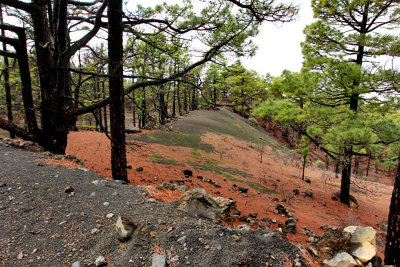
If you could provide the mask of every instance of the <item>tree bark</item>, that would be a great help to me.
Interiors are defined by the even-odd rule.
[[[122,0],[114,0],[109,2],[108,13],[108,19],[109,23],[108,36],[109,72],[110,76],[109,81],[109,88],[111,101],[110,108],[111,138],[111,155],[112,177],[115,180],[122,180],[128,182],[125,140],[125,128],[124,105],[123,70],[123,36],[122,13]]]
[[[4,64],[5,68],[3,74],[4,72],[4,84],[6,101],[7,113],[7,117],[9,122],[13,122],[12,102],[11,99],[11,88],[9,80],[9,62],[8,57],[4,56]],[[2,7],[0,4],[0,23],[3,24],[3,14]],[[9,133],[10,137],[14,139],[15,138],[15,134],[14,133],[10,131]],[[7,47],[6,43],[3,42],[3,50],[7,52]],[[2,28],[1,32],[1,36],[5,37],[5,32]]]
[[[400,256],[399,258],[400,252],[400,163],[399,161],[397,168],[393,192],[392,195],[389,214],[388,219],[388,227],[386,240],[385,255],[385,264],[387,265],[400,266]]]
[[[340,201],[345,204],[349,206],[350,206],[350,185],[351,173],[352,161],[351,154],[352,148],[346,148],[344,152],[343,164],[342,173],[341,184],[340,197]]]

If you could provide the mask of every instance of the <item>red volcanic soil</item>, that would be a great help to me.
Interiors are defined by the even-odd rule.
[[[273,213],[277,200],[284,203],[298,221],[298,230],[305,226],[309,229],[313,230],[319,235],[323,234],[320,226],[328,224],[334,227],[343,227],[351,225],[373,226],[378,232],[378,248],[381,256],[384,248],[384,231],[377,226],[379,222],[387,220],[392,187],[380,183],[357,179],[352,186],[358,192],[352,192],[358,201],[359,208],[349,207],[331,199],[332,195],[339,191],[340,179],[336,178],[333,173],[310,165],[306,170],[306,175],[312,180],[311,185],[300,179],[300,162],[296,160],[292,156],[283,154],[271,147],[264,147],[263,160],[261,164],[260,159],[260,149],[251,143],[236,139],[231,136],[209,133],[202,135],[202,142],[211,145],[215,148],[215,152],[206,152],[186,147],[161,145],[161,144],[135,142],[127,145],[127,160],[130,167],[128,174],[131,185],[146,186],[150,196],[162,201],[169,201],[179,198],[180,192],[154,189],[156,184],[184,178],[182,169],[193,169],[194,177],[187,178],[193,180],[184,184],[190,188],[202,187],[214,196],[221,196],[234,199],[243,215],[247,215],[252,212],[258,212],[258,218],[266,218],[275,219],[280,223],[284,224],[286,218]],[[71,132],[68,141],[67,153],[80,157],[84,163],[84,167],[96,172],[104,177],[111,177],[110,154],[110,142],[104,134],[90,131]],[[195,162],[204,166],[216,166],[234,169],[247,173],[246,177],[238,175],[224,176],[212,170],[199,170],[189,166],[187,162]],[[288,235],[289,239],[296,242],[305,243],[308,237],[304,234]],[[217,183],[222,188],[217,188],[213,185],[195,177],[201,176]],[[258,191],[249,186],[250,182],[263,186],[265,190]],[[308,189],[313,191],[313,198],[303,196],[302,192]],[[239,193],[237,187],[246,187],[250,189],[247,194]],[[155,159],[169,159],[167,163],[159,164]],[[299,189],[300,195],[293,195],[293,189]],[[276,194],[268,193],[265,189],[276,190]],[[170,165],[165,165],[169,163],[180,163],[184,166]],[[136,167],[142,167],[143,171],[137,171]],[[271,229],[279,227],[276,223]]]

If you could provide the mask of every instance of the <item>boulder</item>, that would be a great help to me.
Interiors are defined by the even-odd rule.
[[[236,210],[236,202],[235,200],[221,197],[215,197],[214,199],[218,205],[220,209],[220,213],[224,215],[225,216],[229,216],[231,211],[232,210]]]
[[[116,225],[116,229],[118,237],[120,241],[125,241],[129,240],[137,226],[130,221],[127,217],[119,215],[117,219]]]
[[[328,266],[335,267],[348,267],[357,266],[357,264],[353,257],[349,254],[346,252],[341,252],[337,254],[331,259],[329,260],[324,260],[324,264]]]
[[[376,231],[374,228],[370,227],[362,227],[358,226],[355,230],[352,235],[351,242],[354,243],[359,243],[368,242],[372,244],[375,244],[376,236]]]
[[[364,242],[355,247],[352,252],[352,255],[358,259],[362,262],[365,263],[369,261],[376,256],[376,247],[369,242],[365,241],[367,242]]]
[[[195,188],[186,192],[185,192],[179,200],[180,204],[177,209],[187,212],[203,216],[210,219],[215,220],[219,220],[221,216],[221,213],[219,205],[212,196],[207,193],[205,189],[201,188]]]

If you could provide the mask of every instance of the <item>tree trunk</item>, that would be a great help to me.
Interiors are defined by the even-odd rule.
[[[57,95],[62,95],[62,93],[57,86],[57,79],[58,75],[53,75],[59,71],[57,71],[53,55],[54,51],[52,45],[54,40],[50,31],[48,18],[46,17],[47,11],[47,0],[34,0],[33,2],[36,8],[32,13],[32,17],[34,29],[34,37],[39,73],[42,100],[41,113],[42,137],[39,142],[46,150],[58,154],[65,154],[65,150],[67,145],[68,125],[66,118],[64,118],[63,110],[60,110],[60,106],[61,100],[57,99]],[[58,81],[60,84],[64,81]]]
[[[302,180],[304,180],[305,176],[305,172],[306,164],[307,156],[304,156],[303,159],[302,174]]]
[[[366,177],[368,177],[369,173],[371,158],[369,155],[368,160],[366,173]]]
[[[350,206],[350,187],[351,171],[352,163],[351,154],[352,148],[346,148],[344,154],[343,162],[342,177],[341,181],[340,200],[341,202],[349,206]]]
[[[107,134],[108,132],[108,126],[107,111],[107,107],[106,104],[103,108],[104,122],[104,130]],[[105,85],[104,80],[102,83],[102,92],[103,98],[106,98]]]
[[[388,219],[388,227],[386,240],[385,255],[385,264],[387,265],[400,266],[400,256],[399,258],[400,252],[400,163],[399,161],[397,168],[393,192],[392,195],[389,214]]]
[[[122,13],[122,0],[109,1],[108,12],[108,35],[109,75],[109,88],[111,101],[110,106],[111,139],[111,155],[112,177],[115,180],[122,180],[128,182],[127,171],[126,149],[125,144],[125,127],[124,104],[123,75],[123,67],[122,63],[123,55],[123,36]]]
[[[4,57],[4,64],[5,68],[3,72],[4,74],[4,84],[6,101],[7,113],[7,117],[9,122],[13,122],[12,104],[11,97],[11,88],[9,80],[9,64],[8,57]],[[3,13],[1,5],[0,6],[0,23],[3,24]],[[5,42],[3,42],[3,50],[7,52],[7,46]],[[10,131],[9,133],[10,137],[14,139],[15,138],[15,134],[14,133]],[[5,31],[1,29],[1,36],[5,36]]]

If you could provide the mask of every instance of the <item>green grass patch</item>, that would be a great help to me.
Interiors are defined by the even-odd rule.
[[[151,143],[156,143],[168,146],[176,146],[187,147],[195,149],[202,150],[208,152],[212,152],[215,150],[213,146],[201,142],[201,138],[200,134],[193,134],[178,132],[169,132],[157,131],[155,132],[151,132],[138,136],[138,140]]]
[[[153,162],[157,164],[167,165],[178,166],[185,166],[185,164],[177,162],[177,161],[166,158],[161,155],[153,153],[153,154],[150,155],[149,158]]]
[[[227,178],[228,180],[236,182],[240,182],[246,184],[250,187],[259,192],[274,195],[279,194],[278,192],[267,188],[257,183],[240,179],[235,176],[249,177],[253,176],[243,171],[232,168],[227,168],[218,166],[217,161],[213,161],[215,162],[205,163],[207,164],[195,162],[187,162],[189,163],[187,164],[196,169],[207,171],[210,171],[221,175]]]
[[[326,182],[326,184],[339,188],[342,187],[340,185],[328,182]]]
[[[189,161],[188,164],[192,167],[200,170],[209,171],[225,176],[227,175],[225,174],[235,175],[239,175],[243,177],[249,177],[252,176],[245,172],[232,168],[226,168],[218,166],[218,162],[217,161],[213,161],[208,163],[201,163]]]
[[[192,157],[198,160],[201,160],[202,158],[202,156],[199,150],[195,149],[191,152]]]

